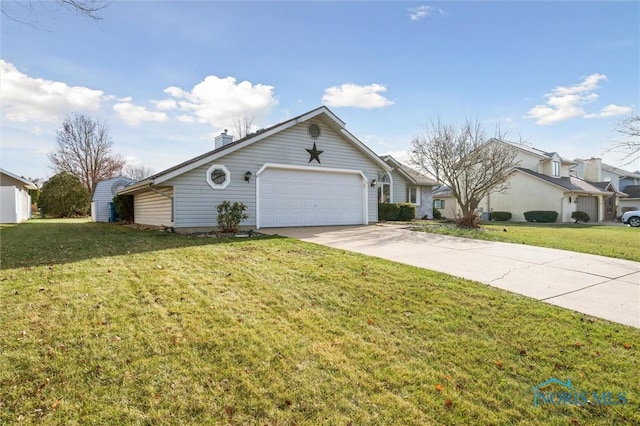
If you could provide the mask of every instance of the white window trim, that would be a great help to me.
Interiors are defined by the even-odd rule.
[[[552,173],[554,177],[560,177],[561,171],[561,169],[560,162],[554,160],[552,163]]]
[[[214,164],[207,169],[206,174],[206,180],[209,185],[215,190],[221,190],[226,188],[229,184],[231,180],[231,175],[228,169],[224,165]],[[211,173],[217,169],[222,170],[225,174],[225,180],[223,184],[217,184],[212,181],[211,177]]]

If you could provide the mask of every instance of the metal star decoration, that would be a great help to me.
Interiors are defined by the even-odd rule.
[[[321,163],[319,157],[319,155],[323,153],[325,151],[318,150],[316,146],[316,145],[315,141],[312,149],[306,149],[306,150],[310,155],[309,163],[310,163],[314,160],[316,160],[320,165]]]

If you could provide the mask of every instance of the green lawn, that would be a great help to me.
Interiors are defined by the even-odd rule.
[[[414,230],[432,233],[478,239],[524,244],[593,254],[636,261],[640,261],[640,229],[621,226],[578,224],[551,224],[500,222],[483,223],[481,230],[473,230],[458,228],[454,225],[437,221],[417,221],[410,224]]]
[[[182,424],[295,425],[556,424],[640,424],[639,330],[583,315],[462,279],[378,259],[283,238],[257,237],[219,240],[132,229],[115,225],[47,220],[0,228],[2,269],[0,273],[0,424]],[[533,406],[533,387],[551,377],[570,381],[576,391],[586,391],[594,404]],[[627,404],[599,405],[592,393],[612,392],[612,401]],[[558,385],[549,385],[545,392],[562,391]]]

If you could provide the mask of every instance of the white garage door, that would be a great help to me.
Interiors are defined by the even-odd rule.
[[[267,227],[314,226],[360,224],[366,223],[365,198],[365,185],[361,173],[341,173],[333,171],[291,170],[275,168],[267,168],[261,174],[258,181],[258,227]]]

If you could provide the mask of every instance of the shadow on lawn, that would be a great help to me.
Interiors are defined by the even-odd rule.
[[[12,226],[1,227],[0,269],[18,268],[67,263],[96,258],[150,252],[187,247],[224,244],[242,244],[259,239],[268,239],[281,238],[276,236],[263,236],[240,238],[235,237],[221,238],[190,236],[156,230],[142,230],[114,224],[71,221],[67,222],[62,220],[52,221],[43,220]]]

